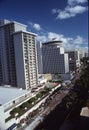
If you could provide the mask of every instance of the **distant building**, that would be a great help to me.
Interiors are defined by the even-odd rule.
[[[79,53],[80,59],[84,57],[85,57],[85,50],[79,50]]]
[[[40,77],[39,75],[38,82],[39,84],[43,84],[47,82],[47,80],[42,74]]]
[[[85,57],[88,57],[88,52],[85,52]]]
[[[53,74],[57,74],[61,73],[59,74],[64,74],[69,72],[69,67],[68,54],[64,53],[64,49],[61,45],[62,42],[60,41],[49,41],[51,42],[43,43],[42,46],[42,57],[43,69],[43,73],[45,74],[49,73]]]
[[[17,22],[13,21],[12,22],[7,20],[3,20],[1,21],[0,22],[0,60],[1,58],[0,65],[0,72],[1,70],[0,77],[0,84],[6,84],[14,86],[19,88],[28,89],[37,85],[38,81],[38,70],[37,63],[36,46],[36,35],[32,33],[25,31],[27,30],[27,26]]]
[[[66,53],[68,54],[69,60],[69,70],[71,71],[75,71],[78,66],[79,68],[80,64],[80,58],[79,51],[67,51]]]

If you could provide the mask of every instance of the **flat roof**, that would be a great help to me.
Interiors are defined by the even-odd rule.
[[[20,30],[21,31],[17,31],[12,34],[24,33],[30,34],[36,36],[38,35],[36,34],[31,32]]]
[[[7,21],[9,22],[1,25],[0,26],[1,27],[14,23],[21,25],[25,27],[26,27],[28,26],[24,24],[16,21]],[[5,18],[5,20],[6,20],[6,19]]]
[[[28,92],[30,92],[28,90],[24,90],[12,87],[8,87],[0,86],[0,105],[6,104],[7,103],[12,100],[17,98],[27,93]]]

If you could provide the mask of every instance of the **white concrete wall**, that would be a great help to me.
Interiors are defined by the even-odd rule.
[[[15,24],[15,32],[18,31],[22,31],[20,30],[25,31],[26,31],[27,26],[24,25],[17,22],[15,22],[14,26]]]
[[[64,54],[64,48],[62,47],[60,47],[60,54]]]
[[[64,55],[64,59],[65,69],[65,73],[68,73],[69,71],[69,65],[68,54],[66,52]]]
[[[22,34],[20,33],[16,33],[18,34],[14,34],[14,42],[15,54],[16,68],[17,83],[17,86],[22,88],[25,89],[26,87],[25,75],[24,62],[23,48]]]
[[[11,120],[5,123],[5,129],[3,130],[6,130],[7,129],[15,123],[16,123],[16,119],[14,118],[11,119]],[[17,123],[18,123],[18,122],[17,121]]]
[[[4,24],[10,23],[10,21],[6,19],[2,20],[0,20],[0,26],[2,26]]]
[[[0,130],[6,130],[5,127],[5,118],[3,106],[0,106]]]

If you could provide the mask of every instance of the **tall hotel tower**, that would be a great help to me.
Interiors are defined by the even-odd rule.
[[[36,45],[36,35],[32,33],[26,31],[27,27],[27,26],[14,21],[13,21],[4,20],[0,21],[0,84],[6,84],[20,88],[27,89],[31,88],[37,85],[38,81],[38,71],[37,62]]]
[[[55,74],[64,74],[69,72],[69,68],[68,53],[67,55],[64,51],[64,48],[61,46],[62,42],[63,41],[49,41],[51,42],[43,43],[42,46],[42,58],[43,68],[43,72],[44,74],[48,73]]]
[[[38,70],[39,74],[48,74],[46,73],[55,74],[65,74],[69,72],[69,67],[68,54],[64,52],[64,48],[61,46],[62,42],[63,41],[59,41],[55,40],[56,41],[51,41],[44,43],[38,43],[37,46],[37,51],[38,55],[37,53],[38,59]]]

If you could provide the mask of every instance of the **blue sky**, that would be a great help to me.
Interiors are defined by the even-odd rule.
[[[28,25],[28,30],[37,34],[37,38],[38,40],[43,42],[51,40],[53,38],[64,41],[63,42],[63,44],[65,48],[73,49],[74,48],[87,48],[88,38],[88,5],[87,0],[0,0],[0,19],[3,19],[14,20],[25,24]]]

